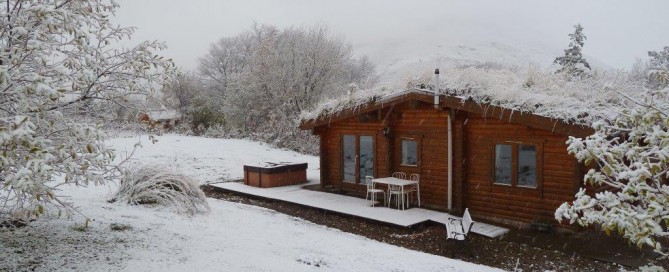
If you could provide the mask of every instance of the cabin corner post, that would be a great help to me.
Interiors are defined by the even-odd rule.
[[[329,173],[328,171],[329,169],[328,165],[327,154],[328,140],[327,133],[323,132],[318,133],[319,139],[319,159],[320,167],[319,165],[320,171],[320,187],[323,189],[328,182],[327,177]],[[314,134],[316,131],[314,128]]]

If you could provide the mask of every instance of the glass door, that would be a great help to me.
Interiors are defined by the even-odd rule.
[[[365,176],[374,176],[374,137],[366,135],[343,135],[342,140],[342,181],[349,183],[360,183],[364,184],[366,181]]]
[[[359,167],[359,182],[366,185],[366,176],[374,176],[374,153],[373,136],[359,136],[359,146],[360,144],[359,153],[360,162]]]
[[[356,141],[356,137],[353,135],[344,135],[342,140],[343,162],[343,182],[356,183],[356,166],[357,162]]]

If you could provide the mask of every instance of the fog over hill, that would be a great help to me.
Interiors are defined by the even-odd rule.
[[[204,0],[183,1],[171,0],[120,0],[121,7],[115,20],[120,24],[138,27],[135,38],[139,40],[162,40],[168,44],[166,55],[173,57],[176,63],[186,69],[194,69],[197,65],[197,59],[206,53],[210,44],[223,37],[230,37],[249,29],[253,23],[274,25],[280,28],[324,24],[350,42],[356,54],[367,55],[384,75],[413,63],[428,63],[431,68],[441,59],[505,62],[523,64],[533,61],[547,67],[567,46],[575,24],[582,24],[587,39],[582,53],[594,68],[629,69],[637,58],[647,59],[647,50],[658,50],[669,44],[667,33],[669,1],[653,0],[638,2],[601,0],[585,1],[572,0],[556,1],[537,1],[533,0],[501,1],[490,0],[460,1],[427,0],[405,1],[369,0],[364,1],[258,0],[232,1]]]
[[[408,43],[385,48],[374,52],[370,52],[369,56],[377,65],[381,83],[394,83],[398,80],[402,80],[431,71],[436,68],[442,68],[475,65],[480,65],[493,63],[508,66],[515,66],[522,69],[530,65],[536,65],[546,69],[550,68],[555,58],[563,54],[562,50],[549,50],[527,47],[521,48],[501,42],[489,41],[485,42],[478,42],[464,43],[454,42],[449,44],[443,43],[437,45],[433,44]],[[607,64],[586,54],[585,57],[595,70],[604,70],[613,68]]]

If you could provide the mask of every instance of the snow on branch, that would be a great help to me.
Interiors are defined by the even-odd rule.
[[[103,143],[105,137],[100,124],[92,125],[81,120],[101,112],[110,112],[114,106],[132,107],[131,100],[153,96],[162,86],[163,82],[171,76],[174,64],[157,53],[166,46],[158,42],[142,42],[133,47],[121,48],[115,44],[131,38],[134,29],[114,25],[110,19],[119,5],[105,0],[73,0],[67,1],[45,0],[25,1],[9,0],[0,5],[0,49],[0,140],[0,221],[33,218],[43,214],[47,204],[70,210],[55,193],[58,186],[66,184],[81,185],[105,183],[115,174],[114,151]]]
[[[571,137],[568,141],[568,151],[580,161],[592,167],[584,177],[584,183],[596,186],[609,185],[604,191],[589,195],[583,187],[576,195],[574,201],[562,204],[555,212],[555,219],[585,226],[592,225],[600,225],[606,233],[616,232],[640,247],[647,244],[660,254],[669,255],[663,242],[669,235],[669,117],[665,112],[669,111],[669,88],[650,93],[650,97],[643,100],[638,99],[633,102],[638,105],[630,109],[624,109],[614,122],[614,126],[609,126],[600,121],[595,124],[596,133],[584,139]]]

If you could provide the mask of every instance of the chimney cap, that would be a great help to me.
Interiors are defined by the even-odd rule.
[[[439,69],[437,69],[439,68],[435,69],[435,74],[439,74]]]

